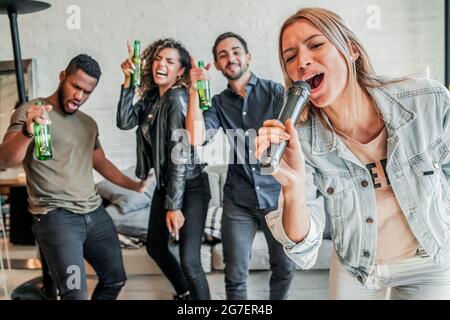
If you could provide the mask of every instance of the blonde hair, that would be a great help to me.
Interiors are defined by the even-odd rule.
[[[286,89],[292,84],[292,80],[288,75],[286,71],[286,66],[283,60],[282,53],[282,37],[285,30],[296,22],[302,20],[306,20],[321,32],[336,48],[344,58],[347,65],[348,73],[348,81],[343,95],[348,99],[355,96],[356,87],[358,84],[369,97],[366,87],[373,88],[379,87],[389,83],[394,83],[405,79],[391,79],[377,75],[374,70],[369,57],[364,47],[355,34],[341,17],[334,13],[326,9],[320,8],[302,8],[286,20],[282,26],[279,35],[279,59],[284,78]],[[310,117],[313,110],[313,106],[310,101],[300,116],[300,122],[306,122]],[[352,52],[358,52],[359,56],[356,61],[352,61],[351,56]],[[354,116],[342,112],[340,116],[346,120],[350,116]]]

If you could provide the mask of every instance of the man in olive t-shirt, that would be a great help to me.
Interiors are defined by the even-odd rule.
[[[92,157],[95,150],[100,150],[101,146],[98,139],[98,130],[95,120],[79,110],[73,114],[66,114],[60,107],[56,106],[48,113],[52,134],[52,147],[53,155],[52,159],[41,161],[36,160],[35,152],[33,144],[27,150],[23,164],[28,181],[27,186],[29,197],[29,211],[33,214],[44,214],[58,208],[64,208],[76,214],[84,214],[92,211],[99,207],[102,201],[95,187],[92,173],[93,165]],[[40,98],[24,104],[18,108],[13,115],[7,132],[21,132],[27,117],[26,110],[42,101],[43,105],[50,104],[44,99]]]
[[[48,98],[40,98],[20,106],[12,116],[10,125],[3,141],[0,157],[0,164],[5,167],[12,167],[22,163],[26,173],[30,205],[29,209],[34,218],[33,231],[59,292],[61,299],[87,299],[86,273],[83,259],[88,260],[100,278],[91,299],[116,299],[126,279],[118,236],[111,219],[103,207],[101,199],[95,187],[92,169],[97,171],[110,181],[120,186],[142,193],[148,185],[147,181],[135,181],[126,176],[106,158],[98,139],[98,129],[94,120],[86,114],[78,110],[94,90],[101,75],[100,67],[96,61],[87,55],[82,54],[73,58],[65,70],[60,73],[58,89]],[[53,159],[42,161],[36,159],[33,140],[33,123],[51,124]],[[44,106],[36,106],[37,101],[43,102]]]

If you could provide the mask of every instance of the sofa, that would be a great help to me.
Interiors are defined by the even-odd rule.
[[[121,188],[111,190],[110,186],[105,188],[106,181],[97,184],[99,192],[106,201],[106,208],[115,223],[119,233],[124,234],[134,229],[134,235],[145,239],[146,228],[149,215],[149,205],[155,184],[151,184],[146,192],[142,195],[122,190],[118,192]],[[220,241],[220,224],[221,208],[223,197],[223,188],[226,179],[227,165],[209,165],[205,169],[208,175],[211,193],[211,199],[209,207],[204,239],[201,249],[201,258],[203,267],[206,273],[224,270],[222,245]],[[128,275],[143,275],[162,274],[159,268],[146,252],[144,245],[136,249],[122,249],[125,267]],[[262,231],[258,229],[252,247],[250,266],[250,270],[270,270],[268,250],[266,242]],[[330,264],[332,245],[328,221],[327,225],[314,269],[328,269]],[[169,246],[178,259],[178,244],[171,240]],[[124,171],[128,176],[133,176],[134,168],[130,168]],[[93,274],[93,270],[88,266],[88,273]],[[141,207],[145,204],[144,208],[139,208],[139,202]]]

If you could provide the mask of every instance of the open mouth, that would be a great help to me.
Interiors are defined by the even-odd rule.
[[[75,102],[71,101],[70,100],[69,104],[68,104],[71,109],[77,109],[79,106],[79,104]]]
[[[165,76],[163,77],[167,76],[167,73],[163,71],[156,71],[156,74],[160,76]]]
[[[78,103],[73,101],[69,101],[69,103],[68,101],[64,108],[68,113],[73,113],[77,111],[79,107],[79,105]]]
[[[313,90],[319,87],[321,84],[324,78],[324,73],[318,73],[316,74],[310,78],[305,80],[310,85],[311,89],[312,90]]]

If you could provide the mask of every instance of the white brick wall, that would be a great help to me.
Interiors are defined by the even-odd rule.
[[[253,58],[252,69],[258,76],[282,81],[277,54],[277,40],[279,28],[284,19],[301,6],[321,6],[334,10],[347,20],[365,44],[379,73],[396,76],[418,74],[425,75],[427,66],[432,78],[444,81],[444,0],[438,0],[302,0],[183,0],[45,0],[53,6],[44,12],[19,16],[19,27],[23,57],[37,59],[37,95],[48,95],[56,88],[58,74],[66,65],[71,57],[81,52],[91,54],[99,61],[103,69],[103,76],[97,89],[83,109],[98,121],[102,144],[109,158],[122,169],[134,164],[135,152],[134,130],[120,131],[115,126],[115,112],[122,76],[119,66],[126,54],[126,39],[141,39],[144,45],[160,37],[172,37],[182,41],[195,57],[211,61],[211,47],[217,35],[226,31],[233,31],[241,34],[248,42]],[[6,16],[0,16],[0,60],[9,60],[13,57],[9,31],[9,22]],[[66,24],[71,15],[65,12],[71,4],[78,6],[81,14],[81,29],[69,30]],[[370,5],[380,9],[380,29],[369,29],[367,25],[372,16],[366,12]],[[219,93],[225,86],[225,79],[214,70],[213,75],[213,90]]]

